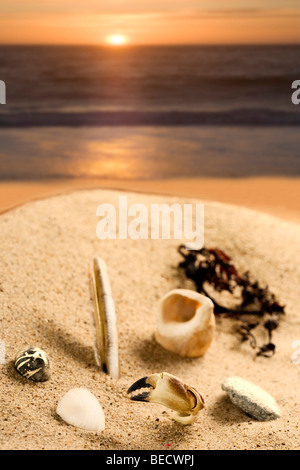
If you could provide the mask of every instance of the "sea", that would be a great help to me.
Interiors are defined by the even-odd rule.
[[[292,83],[300,78],[300,45],[214,46],[128,46],[124,47],[82,46],[2,46],[0,48],[0,79],[6,83],[6,105],[0,105],[0,180],[58,178],[151,179],[213,177],[300,176],[300,106],[292,103]]]

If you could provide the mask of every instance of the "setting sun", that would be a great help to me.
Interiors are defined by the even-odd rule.
[[[114,34],[116,35],[112,35],[107,38],[107,43],[114,46],[120,46],[125,45],[128,41],[127,37],[123,35],[119,34]]]

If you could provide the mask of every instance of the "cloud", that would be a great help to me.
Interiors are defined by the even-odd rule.
[[[82,0],[75,3],[74,0],[57,0],[47,1],[33,0],[29,1],[19,0],[1,0],[0,11],[3,14],[19,15],[17,14],[46,13],[62,14],[65,13],[72,14],[82,13],[113,14],[136,14],[177,11],[182,9],[183,4],[183,0],[127,0],[126,2],[123,0]],[[194,4],[195,0],[187,0],[186,3],[190,5]]]
[[[270,0],[245,0],[243,9],[240,0],[130,0],[77,0],[77,3],[72,0],[42,0],[1,0],[0,9],[1,15],[18,16],[22,15],[49,14],[111,14],[123,15],[134,14],[154,14],[183,16],[190,11],[192,16],[231,16],[260,15],[267,11],[272,12],[278,9],[291,9],[295,8],[300,10],[299,0],[272,0],[272,5],[270,5]]]
[[[7,19],[12,21],[16,20],[25,21],[29,20],[40,21],[47,19],[60,22],[62,18],[68,23],[72,21],[80,22],[94,15],[99,21],[119,21],[124,23],[145,22],[149,23],[153,21],[178,22],[182,21],[193,22],[209,19],[208,20],[258,18],[291,18],[300,16],[300,9],[299,0],[273,0],[270,8],[270,0],[245,0],[243,9],[240,0],[130,0],[82,0],[59,0],[45,1],[35,0],[1,0],[0,7],[0,16],[2,21]]]
[[[202,19],[239,18],[257,18],[261,17],[265,18],[284,17],[294,17],[300,15],[300,9],[289,9],[285,8],[281,9],[272,8],[274,9],[266,8],[247,8],[242,9],[225,9],[203,10],[194,10],[188,11],[172,14],[166,14],[164,18],[175,19],[184,19],[197,20]]]

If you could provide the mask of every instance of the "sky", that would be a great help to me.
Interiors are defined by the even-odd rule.
[[[108,37],[118,34],[124,36],[130,44],[236,44],[285,43],[300,43],[300,0],[295,0],[127,0],[0,0],[0,44],[106,44]]]

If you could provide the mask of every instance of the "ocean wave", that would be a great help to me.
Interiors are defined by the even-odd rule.
[[[197,112],[185,111],[116,111],[60,112],[1,112],[0,117],[0,128],[56,127],[101,127],[106,126],[110,127],[119,126],[163,126],[168,127],[183,126],[300,126],[300,112],[297,111],[293,112],[278,110],[262,109],[235,109],[224,111],[201,111]]]

